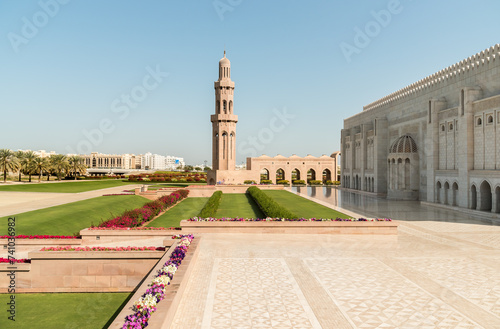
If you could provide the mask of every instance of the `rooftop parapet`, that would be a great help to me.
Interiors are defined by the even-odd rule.
[[[459,62],[431,75],[408,86],[386,96],[363,107],[363,111],[374,109],[414,94],[457,76],[467,74],[500,58],[500,44],[496,44],[496,45]]]

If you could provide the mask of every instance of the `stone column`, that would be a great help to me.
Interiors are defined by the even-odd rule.
[[[491,212],[496,213],[497,211],[497,203],[496,194],[494,190],[492,190],[492,200],[491,198],[492,202],[492,207]]]

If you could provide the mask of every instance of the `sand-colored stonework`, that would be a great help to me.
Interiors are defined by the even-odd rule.
[[[500,235],[500,227],[469,224],[429,222],[401,222],[398,236],[311,235],[261,234],[204,234],[198,259],[171,328],[350,328],[500,328],[500,240],[493,237]]]

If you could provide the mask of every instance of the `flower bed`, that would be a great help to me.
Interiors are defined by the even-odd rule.
[[[133,308],[134,314],[126,316],[122,329],[140,328],[145,328],[152,314],[156,311],[158,303],[165,298],[166,288],[169,284],[185,256],[190,244],[194,237],[191,235],[186,235],[182,237],[180,242],[171,255],[170,258],[158,272],[158,273],[151,282],[150,287],[138,300],[134,302]]]
[[[44,247],[39,251],[121,251],[119,252],[126,251],[165,251],[165,247],[130,247],[132,246],[124,247],[88,247],[90,246],[82,247],[78,247],[66,246],[64,247]]]
[[[101,222],[98,227],[112,228],[117,227],[137,227],[151,220],[163,210],[175,204],[188,196],[189,190],[178,190],[173,192],[169,195],[163,196],[154,201],[147,203],[143,207],[127,211],[120,216]]]
[[[338,222],[387,222],[392,220],[388,218],[381,219],[377,218],[370,219],[362,218],[357,219],[353,218],[346,219],[340,218],[331,219],[317,218],[270,218],[270,217],[262,219],[256,218],[206,218],[194,217],[187,220],[193,222],[329,222],[333,221]]]
[[[75,236],[69,236],[49,235],[15,235],[17,236],[2,235],[1,237],[0,235],[0,239],[13,239],[11,238],[18,239],[78,239],[81,237]]]
[[[109,231],[116,230],[125,230],[144,231],[150,231],[169,230],[180,230],[180,228],[174,227],[164,228],[166,227],[90,227],[92,228],[88,228],[88,230],[111,230]]]
[[[31,263],[31,260],[29,259],[18,259],[10,258],[12,259],[4,258],[0,258],[0,263],[8,263],[12,265],[12,264],[17,263]]]
[[[113,196],[128,195],[135,195],[135,193],[117,193],[115,194],[104,194],[101,196]]]

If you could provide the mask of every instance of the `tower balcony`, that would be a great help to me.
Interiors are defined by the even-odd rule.
[[[232,122],[238,122],[238,116],[233,114],[214,114],[212,115],[211,116],[211,122],[225,122],[223,121]]]

